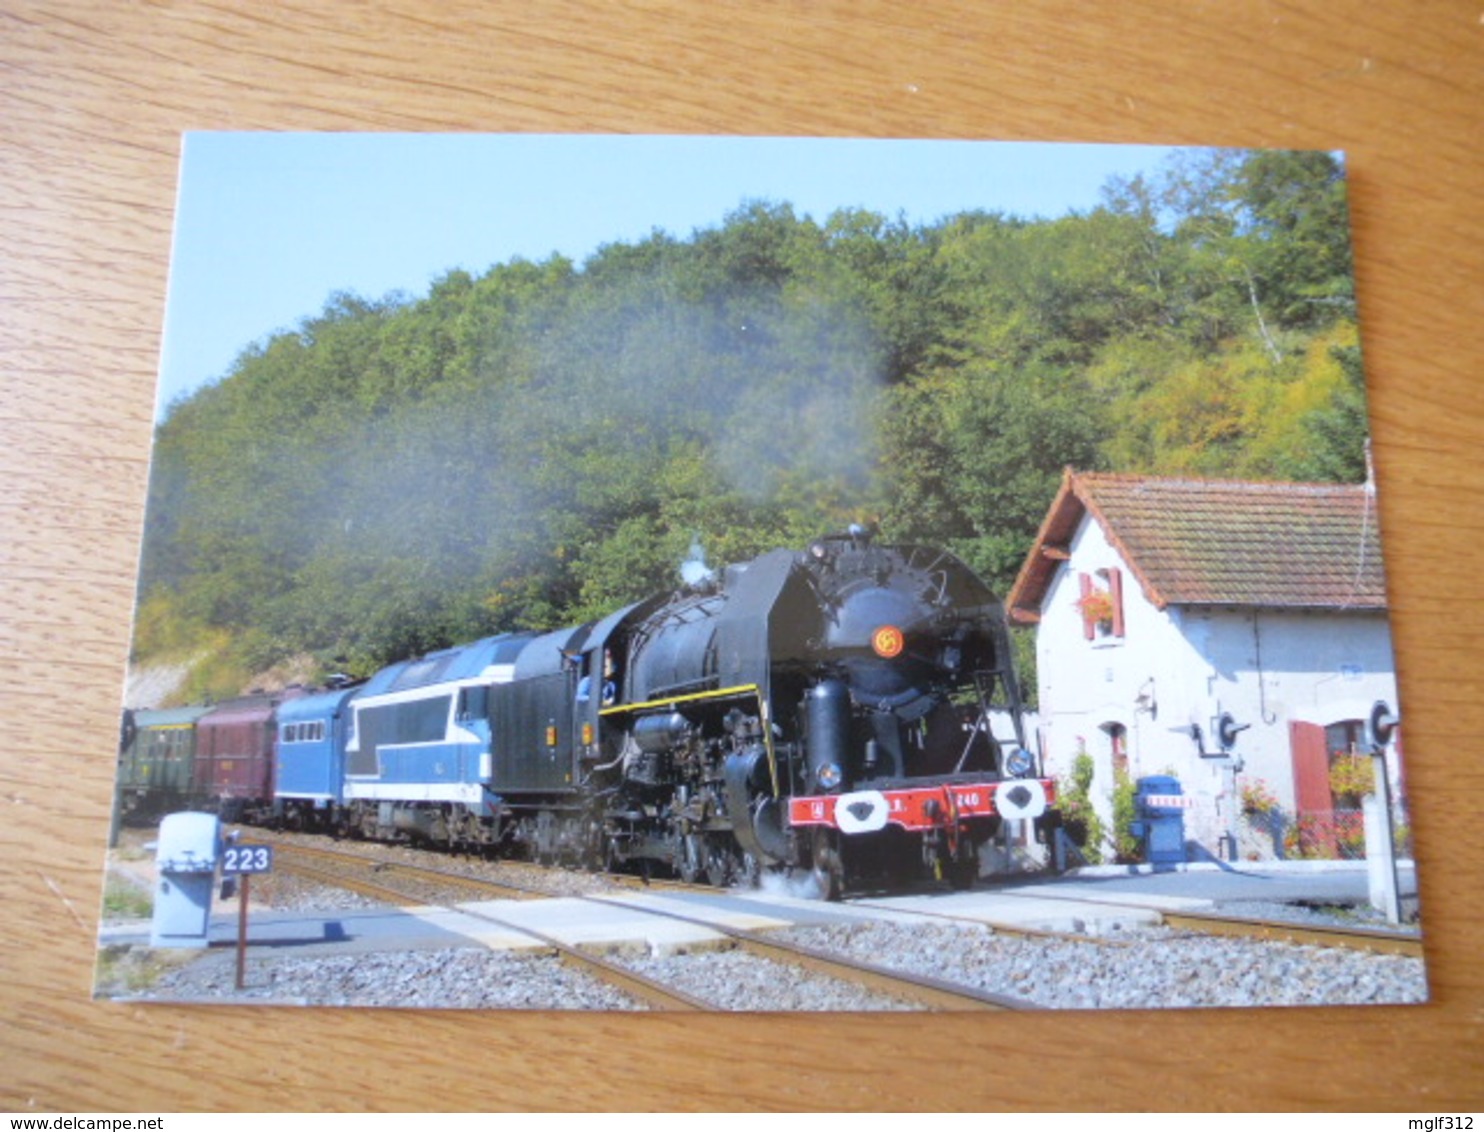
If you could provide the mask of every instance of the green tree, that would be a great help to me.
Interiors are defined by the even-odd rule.
[[[718,565],[876,517],[890,538],[948,543],[1003,592],[1016,574],[1065,467],[1351,479],[1363,476],[1364,392],[1352,314],[1342,172],[1329,155],[1207,152],[1152,177],[1110,183],[1100,209],[1041,222],[976,211],[922,226],[853,208],[817,221],[780,202],[754,201],[683,239],[662,232],[604,246],[579,265],[560,257],[447,273],[422,298],[333,295],[320,313],[245,350],[222,380],[174,406],[158,430],[141,583],[151,613],[138,646],[178,649],[190,637],[233,652],[222,672],[301,652],[367,669],[405,655],[500,630],[575,623],[674,584],[674,569],[697,536]]]

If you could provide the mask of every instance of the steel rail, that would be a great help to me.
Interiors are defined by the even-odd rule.
[[[1217,912],[1178,911],[1135,902],[1103,900],[1088,897],[1045,893],[1002,892],[997,895],[1027,899],[1050,900],[1118,908],[1142,908],[1157,912],[1165,926],[1206,934],[1240,938],[1282,940],[1303,944],[1359,950],[1421,958],[1424,953],[1421,933],[1230,915]]]
[[[316,845],[306,845],[296,842],[275,841],[277,851],[313,855],[335,860],[364,861],[375,871],[401,871],[478,890],[491,890],[516,899],[552,898],[556,894],[538,887],[524,885],[513,881],[497,881],[450,872],[430,866],[397,861],[385,861],[369,856]],[[724,887],[686,882],[676,878],[653,878],[621,873],[600,873],[602,880],[616,888],[713,894],[726,891]],[[502,860],[498,862],[500,868],[549,873],[555,867],[534,862]]]
[[[1084,943],[1113,948],[1127,948],[1139,945],[1142,941],[1126,939],[1112,939],[1102,936],[1044,928],[1034,928],[983,917],[919,909],[907,910],[865,900],[846,900],[847,907],[889,912],[897,916],[908,916],[957,924],[991,929],[997,934],[1058,942]]]
[[[1194,912],[1160,912],[1167,926],[1212,935],[1260,939],[1280,939],[1295,943],[1399,955],[1419,959],[1425,956],[1421,934],[1371,929]]]
[[[363,864],[367,870],[384,875],[403,874],[430,882],[465,888],[475,891],[499,894],[514,899],[550,898],[550,893],[512,883],[468,876],[422,865],[380,860],[372,857],[315,846],[284,843],[277,843],[276,852],[289,858],[298,857],[334,861],[347,864]]]
[[[981,1011],[1038,1010],[1043,1008],[1031,1002],[909,972],[894,970],[770,938],[758,933],[659,909],[641,907],[625,901],[601,896],[588,896],[584,900],[638,911],[703,928],[718,933],[751,953],[770,960],[804,968],[817,974],[854,983],[874,992],[914,1003],[930,1010],[974,1010]]]
[[[456,912],[535,940],[572,968],[595,976],[654,1009],[696,1011],[714,1010],[713,1006],[705,1001],[631,971],[600,956],[572,946],[527,926],[515,924],[484,912],[465,908],[452,908]],[[344,888],[381,899],[399,907],[406,907],[426,904],[393,887],[373,881],[343,876],[298,862],[286,862],[290,870],[332,886]],[[352,856],[340,854],[342,860]]]
[[[1298,944],[1342,948],[1417,958],[1424,957],[1422,937],[1417,933],[1229,915],[1212,912],[1174,911],[1147,905],[1049,893],[1034,894],[1003,892],[1000,896],[1090,904],[1116,908],[1148,908],[1158,913],[1166,927],[1234,938],[1284,940]],[[538,889],[509,883],[473,878],[424,866],[393,862],[387,863],[318,847],[286,845],[279,849],[341,860],[363,860],[376,871],[399,871],[480,891],[496,892],[518,899],[548,898],[551,894]],[[998,932],[1029,938],[1095,943],[1101,946],[1132,946],[1135,941],[1117,940],[1081,933],[1024,927],[979,917],[965,917],[946,912],[915,910],[912,915],[987,926]],[[650,881],[619,875],[608,878],[621,885],[651,887],[663,891],[717,892],[717,888],[705,888],[669,880]],[[851,900],[849,906],[866,909],[887,908],[867,900]]]
[[[859,985],[871,991],[933,1010],[1014,1010],[1041,1009],[1029,1002],[924,976],[863,963],[675,912],[647,907],[619,899],[581,894],[567,898],[684,923],[709,931],[760,958],[804,968],[816,974]],[[662,986],[582,948],[573,947],[523,925],[513,924],[481,910],[458,908],[460,912],[540,941],[564,957],[570,955],[583,964],[601,965],[608,980],[635,979],[636,989],[623,988],[662,1009],[716,1009],[708,1004]],[[344,862],[361,862],[381,873],[393,876],[399,871],[410,876],[459,881],[473,889],[509,890],[512,886],[444,873],[438,870],[395,863],[383,865],[372,859],[315,847],[304,847],[310,856]],[[319,873],[326,883],[359,886],[358,890],[392,894],[394,904],[409,899],[405,894],[374,881],[351,878],[342,881],[330,873]],[[549,895],[516,888],[519,895],[540,897]],[[678,1006],[669,1002],[676,997],[681,1000]]]

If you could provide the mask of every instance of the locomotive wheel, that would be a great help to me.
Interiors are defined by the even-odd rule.
[[[828,901],[838,901],[843,893],[844,883],[844,867],[835,831],[820,827],[816,829],[813,841],[812,858],[812,875],[822,898]]]

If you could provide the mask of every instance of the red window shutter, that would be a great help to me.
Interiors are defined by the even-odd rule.
[[[1329,857],[1335,854],[1334,808],[1329,779],[1329,759],[1324,726],[1293,720],[1290,724],[1290,740],[1295,788],[1295,810],[1301,840],[1308,847],[1321,850]]]
[[[1091,576],[1085,573],[1079,573],[1080,602],[1085,602],[1093,590],[1093,582]],[[1094,639],[1096,634],[1096,627],[1094,621],[1083,612],[1083,606],[1079,603],[1079,613],[1082,613],[1084,636],[1089,641]]]
[[[1125,636],[1125,629],[1121,569],[1114,567],[1106,571],[1110,598],[1113,610],[1112,625],[1112,632],[1114,637],[1121,638]]]

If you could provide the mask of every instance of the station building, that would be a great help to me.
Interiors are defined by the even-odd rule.
[[[1068,471],[1006,603],[1012,622],[1037,627],[1039,738],[1048,773],[1069,777],[1080,753],[1090,757],[1095,772],[1089,798],[1112,831],[1114,787],[1120,776],[1170,775],[1178,780],[1185,802],[1185,835],[1190,858],[1345,857],[1364,853],[1359,798],[1372,771],[1364,726],[1377,700],[1396,708],[1397,693],[1374,489],[1368,485],[1219,481]],[[1393,797],[1402,798],[1399,740],[1387,754]]]

